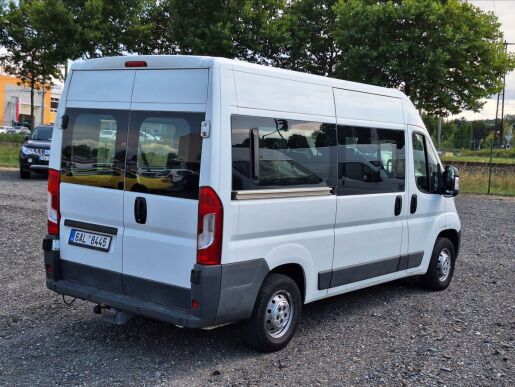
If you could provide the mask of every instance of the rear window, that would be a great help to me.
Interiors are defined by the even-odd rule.
[[[67,109],[69,120],[68,128],[63,131],[62,163],[61,182],[116,189],[124,189],[124,166],[129,112],[120,110],[113,110]]]
[[[61,181],[69,183],[169,196],[194,199],[198,198],[202,138],[200,136],[200,126],[205,117],[203,113],[158,112],[109,110],[70,109],[66,112],[69,117],[69,124],[63,135],[62,166]]]
[[[131,112],[129,143],[127,159],[126,190],[130,191],[193,199],[198,199],[202,142],[200,135],[200,124],[204,119],[204,114],[200,113],[156,112],[141,112]]]

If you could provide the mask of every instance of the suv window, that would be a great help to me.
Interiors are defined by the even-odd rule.
[[[131,191],[194,199],[198,199],[202,139],[200,135],[200,127],[205,115],[201,113],[155,112],[132,111],[131,117],[125,186],[126,190]]]
[[[119,110],[68,109],[69,122],[68,127],[63,133],[61,181],[67,183],[81,184],[85,185],[116,189],[123,189],[123,170],[125,154],[124,149],[126,143],[127,133],[128,112]]]
[[[424,135],[417,133],[413,133],[412,140],[413,138],[413,148],[414,168],[416,184],[419,190],[426,193],[435,193],[439,192],[439,164],[438,159],[431,147],[428,145],[426,137]]]
[[[35,128],[33,134],[32,132],[31,139],[33,140],[50,141],[52,137],[53,130],[53,126],[40,126]],[[21,128],[23,127],[18,127]]]
[[[336,178],[336,130],[335,125],[309,121],[290,120],[248,116],[233,115],[231,120],[232,132],[232,144],[233,190],[262,189],[297,187],[327,186],[334,187]],[[258,153],[253,153],[253,138],[258,139]],[[253,172],[253,165],[256,161],[258,165],[259,176],[255,176]],[[258,160],[254,160],[254,154],[258,154]]]
[[[405,188],[405,144],[404,131],[400,130],[383,129],[364,127],[338,125],[338,195],[353,195],[379,193],[402,192]]]

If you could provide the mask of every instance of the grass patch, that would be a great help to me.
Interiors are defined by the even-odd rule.
[[[446,154],[441,157],[442,162],[446,163],[459,162],[474,162],[489,163],[490,161],[489,156],[482,156],[464,155],[460,155]],[[515,159],[511,158],[497,157],[492,157],[492,163],[501,164],[515,164]]]
[[[483,149],[474,151],[468,150],[463,150],[450,152],[446,152],[442,155],[441,160],[447,162],[476,162],[489,163],[490,159],[490,149]],[[499,164],[515,164],[515,149],[513,148],[511,149],[493,149],[492,156],[492,162]]]
[[[466,193],[471,193],[486,194],[488,190],[488,173],[468,172],[460,169],[460,191]],[[492,174],[491,179],[491,194],[515,196],[515,175],[511,173],[507,172],[503,174]]]
[[[0,144],[3,143],[23,144],[25,141],[25,135],[23,134],[8,134],[0,133]]]
[[[18,158],[20,149],[20,144],[14,143],[0,143],[0,166],[9,167],[19,167],[19,162]]]

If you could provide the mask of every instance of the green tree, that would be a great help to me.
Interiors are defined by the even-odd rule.
[[[281,55],[271,59],[274,65],[294,70],[328,76],[333,76],[342,51],[335,42],[334,36],[336,17],[334,8],[338,0],[297,0],[292,2],[285,8],[283,16],[278,24],[282,34],[277,44],[280,48]]]
[[[335,40],[344,55],[340,55],[335,75],[345,79],[401,89],[411,98],[417,107],[431,114],[445,116],[465,110],[478,110],[484,105],[483,99],[499,91],[502,87],[502,76],[515,67],[515,56],[505,53],[499,22],[493,14],[484,12],[467,2],[458,0],[414,0],[367,2],[355,0],[340,0],[335,9],[336,15]]]
[[[6,50],[5,54],[0,56],[5,71],[19,79],[19,84],[30,88],[31,112],[31,127],[34,127],[34,99],[36,90],[46,89],[51,85],[53,80],[61,78],[62,74],[60,65],[63,59],[55,49],[57,42],[51,40],[42,32],[37,10],[41,6],[42,0],[19,0],[18,3],[11,2],[3,8],[0,25],[1,29],[0,42]]]
[[[69,59],[86,58],[84,59],[106,56],[115,56],[134,49],[146,38],[148,31],[152,26],[147,24],[149,20],[148,15],[156,5],[156,0],[114,0],[110,1],[100,0],[53,0],[59,3],[67,10],[68,14],[65,19],[66,23],[71,27],[70,35],[60,37],[66,39],[70,53]]]
[[[134,50],[140,53],[149,54],[181,54],[217,56],[242,59],[254,62],[262,62],[275,55],[277,51],[275,42],[280,38],[275,28],[285,1],[281,0],[165,0],[158,3],[148,14],[147,25],[151,26],[147,32],[146,39]]]

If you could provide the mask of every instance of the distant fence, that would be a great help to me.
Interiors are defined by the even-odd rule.
[[[453,165],[457,167],[461,171],[472,173],[488,173],[490,163],[486,162],[468,162],[454,161],[452,162],[443,162],[444,165]],[[501,175],[508,174],[510,173],[515,174],[515,164],[503,164],[494,162],[492,165],[492,174]]]

